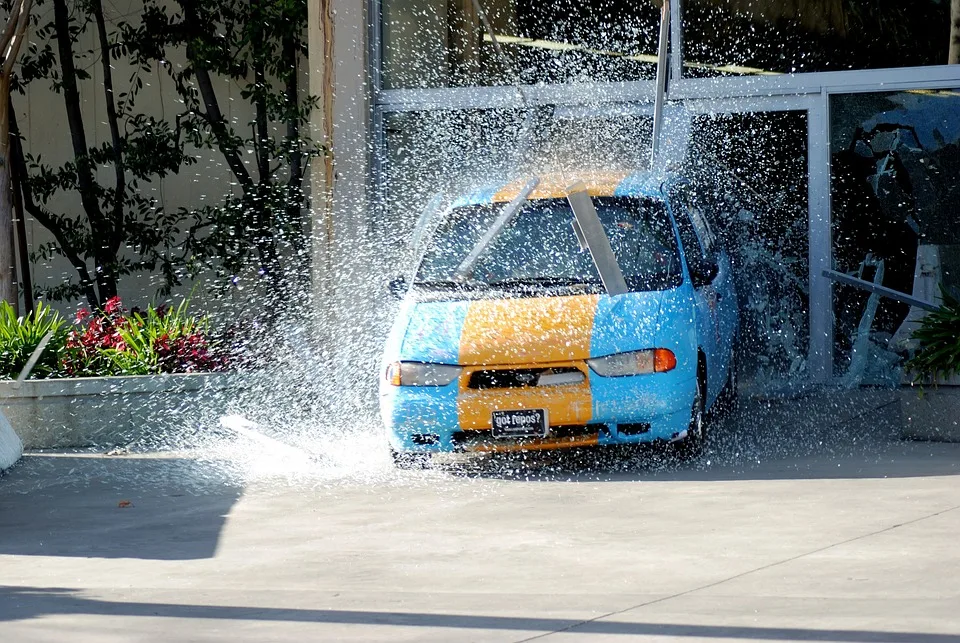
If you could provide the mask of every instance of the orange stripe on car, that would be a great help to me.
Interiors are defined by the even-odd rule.
[[[493,411],[538,408],[546,409],[550,425],[580,425],[588,423],[592,416],[592,399],[585,360],[590,357],[590,343],[599,295],[582,295],[565,297],[521,298],[471,301],[464,323],[460,341],[459,363],[465,367],[460,379],[457,407],[461,430],[490,429]],[[581,383],[550,386],[532,386],[497,389],[469,389],[470,376],[477,370],[507,368],[512,369],[574,367],[583,370],[584,378]]]
[[[458,363],[462,365],[502,365],[557,362],[588,359],[590,355],[590,343],[599,295],[575,295],[577,296],[495,299],[478,300],[470,303],[461,332]]]
[[[530,200],[556,198],[565,198],[567,194],[567,188],[575,182],[580,181],[584,183],[590,196],[599,197],[608,197],[614,195],[617,188],[629,174],[625,172],[578,172],[564,176],[553,174],[541,177],[538,185],[529,197]],[[493,202],[508,202],[515,198],[526,185],[529,179],[525,178],[508,184],[493,196]]]

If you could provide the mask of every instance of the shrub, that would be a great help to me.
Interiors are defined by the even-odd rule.
[[[939,309],[928,313],[923,319],[918,329],[914,331],[913,336],[919,343],[919,348],[915,355],[905,365],[916,374],[916,380],[928,380],[936,382],[939,378],[947,378],[960,372],[960,299],[941,285],[943,302]]]
[[[111,298],[102,311],[92,312],[82,309],[77,316],[78,327],[68,334],[64,351],[63,369],[69,376],[141,375],[163,373],[211,372],[225,370],[227,363],[226,359],[212,350],[209,338],[209,320],[205,317],[196,318],[188,314],[188,302],[184,301],[174,309],[150,306],[144,311],[125,311],[119,298]]]
[[[42,302],[38,302],[34,311],[29,315],[18,317],[12,306],[3,300],[0,304],[0,378],[16,379],[41,341],[49,332],[54,334],[30,373],[32,378],[43,378],[55,376],[59,373],[59,358],[66,336],[66,323],[59,313]]]

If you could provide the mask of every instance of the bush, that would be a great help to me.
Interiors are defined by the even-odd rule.
[[[51,339],[29,375],[34,378],[43,378],[56,376],[60,370],[60,352],[65,342],[67,331],[66,321],[48,305],[40,301],[31,314],[19,318],[10,303],[3,301],[0,305],[0,378],[13,379],[17,378],[36,348],[48,333],[52,333]]]
[[[226,355],[217,350],[211,338],[208,318],[189,315],[186,300],[175,308],[149,307],[144,311],[127,311],[119,298],[111,298],[101,311],[79,310],[73,328],[54,310],[41,302],[32,314],[19,318],[8,303],[0,301],[0,378],[13,379],[17,377],[42,339],[50,332],[53,336],[29,375],[33,378],[113,376],[224,371],[229,363]]]
[[[196,318],[188,314],[186,300],[174,309],[150,306],[144,311],[125,311],[119,298],[109,299],[102,312],[79,311],[77,317],[79,327],[69,332],[66,341],[62,363],[64,372],[70,376],[140,375],[166,373],[212,372],[225,370],[228,360],[211,349],[209,337],[209,320],[205,317]]]
[[[917,380],[927,380],[935,382],[941,378],[948,378],[960,372],[960,299],[941,285],[943,303],[937,311],[929,312],[923,319],[919,327],[913,334],[913,338],[919,341],[919,347],[914,357],[907,362],[906,366],[915,373]]]

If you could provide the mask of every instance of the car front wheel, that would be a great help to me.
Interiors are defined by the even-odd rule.
[[[707,436],[707,427],[705,415],[705,387],[703,383],[703,378],[698,377],[696,391],[691,410],[691,417],[686,436],[678,445],[678,452],[683,459],[692,459],[700,457],[704,452]]]

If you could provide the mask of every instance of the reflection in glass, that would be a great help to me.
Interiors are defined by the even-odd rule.
[[[892,2],[872,0],[797,0],[790,2],[779,0],[683,0],[683,53],[686,76],[746,75],[934,65],[947,63],[950,26],[950,2],[938,0],[918,0],[914,2]]]
[[[919,246],[958,247],[960,237],[960,92],[946,90],[834,96],[831,100],[833,250],[836,269],[908,294],[912,292]],[[874,312],[868,305],[869,294],[851,287],[835,286],[836,354],[839,369],[851,368],[858,338],[864,329],[869,332],[869,342],[861,341],[859,350],[870,353],[858,376],[863,383],[886,383],[895,376],[891,368],[899,362],[896,353],[906,338],[896,336],[908,313],[908,306],[889,299],[879,299]],[[942,278],[946,282],[960,277],[949,260],[942,265]]]
[[[653,2],[618,0],[480,0],[479,4],[506,55],[506,60],[497,55],[474,0],[381,0],[382,76],[384,88],[436,87],[550,83],[591,80],[618,81],[654,78],[660,12]]]

